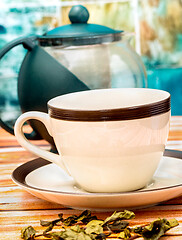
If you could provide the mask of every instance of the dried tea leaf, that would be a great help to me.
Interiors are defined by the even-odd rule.
[[[50,238],[53,240],[92,240],[90,236],[85,233],[83,232],[85,231],[77,232],[71,229],[65,229],[64,231],[56,232],[52,232],[44,235],[45,237]]]
[[[85,224],[86,224],[91,221],[93,220],[97,220],[97,217],[96,216],[92,216],[91,213],[91,211],[86,210],[84,211],[78,216],[77,220],[78,221],[76,222],[81,221]]]
[[[48,226],[52,223],[50,221],[40,220],[40,225],[43,226]]]
[[[96,216],[91,216],[91,212],[87,210],[86,210],[82,212],[79,216],[75,215],[70,216],[67,218],[63,220],[63,222],[66,226],[70,226],[80,221],[81,221],[85,224],[94,219],[98,219],[97,218]]]
[[[63,220],[62,216],[64,215],[62,214],[58,214],[59,219],[56,219],[52,221],[48,221],[40,220],[40,225],[43,226],[49,227],[43,232],[46,233],[52,230],[54,226],[56,226],[58,222],[62,221]]]
[[[103,240],[107,238],[110,234],[101,233],[99,234],[94,238],[97,240]],[[93,238],[92,237],[92,239],[93,239]]]
[[[101,220],[93,220],[89,222],[86,226],[85,232],[88,234],[93,234],[91,233],[99,234],[103,233],[103,226],[102,228],[103,221]]]
[[[36,233],[35,229],[31,226],[30,226],[23,228],[21,231],[21,238],[25,240],[33,240],[36,238],[34,238]]]
[[[40,220],[40,225],[43,226],[50,226],[52,223],[54,225],[63,220],[62,216],[64,215],[62,214],[58,214],[59,219],[54,219],[56,220],[50,221]]]
[[[76,232],[81,232],[82,230],[79,225],[73,225],[75,226],[71,226],[70,229]]]
[[[178,221],[175,219],[166,220],[168,219],[158,219],[149,224],[133,228],[129,227],[129,222],[122,220],[125,219],[130,219],[135,217],[135,214],[133,212],[126,210],[122,212],[115,212],[109,217],[104,220],[98,220],[96,216],[92,216],[90,211],[86,210],[79,215],[73,215],[63,220],[63,214],[59,214],[58,219],[51,221],[40,221],[41,226],[47,227],[43,234],[37,235],[35,229],[31,226],[22,229],[21,233],[21,237],[25,240],[35,240],[36,237],[43,236],[51,240],[103,240],[113,233],[119,233],[118,237],[124,239],[134,239],[142,236],[146,240],[157,240],[164,235],[167,230],[178,225]],[[53,228],[60,221],[64,224],[71,227],[66,229],[62,225],[60,232],[50,232]],[[80,221],[85,224],[87,224],[84,228],[79,225],[72,225]]]
[[[144,228],[143,226],[136,226],[138,227],[130,228],[130,229],[133,233],[140,234],[141,235]]]
[[[64,240],[62,231],[58,231],[60,232],[52,232],[43,234],[44,237],[54,240],[63,240],[63,238]]]
[[[131,236],[130,230],[126,228],[121,232],[119,233],[118,238],[125,239],[129,239]]]
[[[110,234],[111,236],[111,233],[105,234],[107,233],[102,232],[104,233],[97,234],[93,233],[88,236],[90,236],[92,240],[102,240],[106,239]]]
[[[91,216],[91,215],[87,217],[86,217],[81,220],[83,224],[87,224],[89,222],[93,220],[97,220],[97,216],[93,215],[95,216]]]
[[[111,222],[124,219],[131,219],[135,217],[135,214],[131,211],[125,210],[122,212],[115,212],[109,217],[105,219],[103,225],[105,225]]]
[[[91,211],[86,210],[82,212],[78,217],[78,221],[81,221],[90,217],[91,215]]]
[[[177,226],[178,224],[177,220],[175,221],[174,219],[169,221],[166,219],[158,219],[154,221],[149,225],[144,227],[141,233],[141,234],[145,240],[157,240],[162,236],[166,233],[165,232],[174,226]]]
[[[115,233],[120,232],[126,228],[129,224],[129,222],[121,220],[118,220],[112,223],[110,223],[106,225],[109,230]],[[105,231],[105,228],[104,229]]]
[[[179,222],[175,219],[170,219],[166,221],[168,222],[167,223],[170,227],[171,228],[175,227],[179,225]]]
[[[77,221],[77,216],[75,215],[71,215],[73,216],[70,216],[62,221],[64,225],[69,226],[70,226],[76,223]]]
[[[163,219],[158,219],[154,221],[153,222],[146,226],[140,226],[133,228],[131,228],[131,231],[137,234],[138,234],[142,235],[144,239],[149,240],[156,240],[160,238],[161,236],[165,234],[165,232],[174,227],[180,224],[178,222],[176,219],[169,219],[171,220]]]
[[[92,238],[88,235],[83,232],[79,233],[78,232],[77,240],[92,240]],[[70,240],[72,240],[71,238]]]

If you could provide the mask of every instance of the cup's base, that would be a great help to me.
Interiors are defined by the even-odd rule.
[[[112,190],[114,189],[107,189],[97,188],[97,190],[83,186],[79,185],[81,184],[76,183],[75,182],[74,187],[84,192],[93,193],[104,193],[108,194],[106,193],[112,194],[112,193],[116,194],[123,193],[129,193],[141,190],[152,184],[153,184],[151,179],[148,183],[138,187],[137,188],[123,189],[122,190],[120,189]]]

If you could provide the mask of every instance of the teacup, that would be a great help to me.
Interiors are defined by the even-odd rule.
[[[34,111],[22,114],[17,120],[15,126],[15,134],[20,144],[33,153],[58,165],[74,178],[75,182],[83,189],[90,192],[122,192],[140,189],[147,185],[150,181],[163,155],[169,131],[170,111],[170,94],[165,91],[155,89],[135,88],[107,89],[91,90],[67,94],[51,99],[48,103],[48,114]],[[25,122],[31,119],[35,119],[41,121],[46,127],[49,133],[54,139],[59,154],[52,153],[30,143],[25,137],[22,131],[22,127]]]

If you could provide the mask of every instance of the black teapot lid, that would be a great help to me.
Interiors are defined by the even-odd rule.
[[[108,42],[119,41],[122,37],[121,33],[123,33],[123,31],[114,30],[114,29],[101,25],[93,24],[88,24],[87,22],[89,18],[89,14],[88,9],[81,5],[76,5],[71,8],[71,9],[69,13],[69,18],[71,22],[71,24],[66,25],[58,27],[52,30],[51,30],[38,38],[39,44],[42,46],[56,46],[64,45],[72,46],[70,45],[76,46],[83,45],[102,44],[100,43]]]

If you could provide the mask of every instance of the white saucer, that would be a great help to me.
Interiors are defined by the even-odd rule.
[[[101,211],[112,211],[126,208],[128,209],[132,209],[150,206],[173,198],[182,195],[182,152],[174,151],[169,151],[167,150],[150,184],[141,190],[131,192],[117,193],[89,193],[82,190],[75,186],[72,178],[67,175],[57,166],[43,159],[39,158],[26,163],[18,167],[12,174],[13,181],[32,194],[42,199],[61,204],[68,207],[79,209],[87,209]]]

